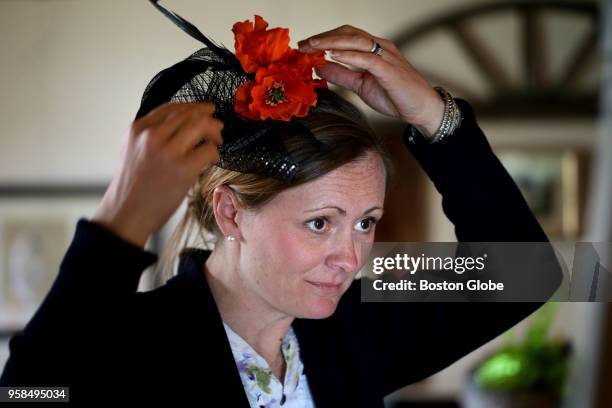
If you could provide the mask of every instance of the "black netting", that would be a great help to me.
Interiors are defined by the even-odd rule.
[[[220,159],[217,166],[234,171],[264,175],[288,182],[292,181],[299,168],[283,143],[282,133],[289,131],[310,134],[308,130],[296,120],[286,121],[267,120],[257,121],[244,118],[234,111],[235,95],[236,89],[245,82],[254,79],[254,74],[246,74],[235,55],[225,48],[213,43],[182,18],[164,13],[185,31],[207,45],[180,62],[156,74],[146,87],[136,119],[141,117],[165,102],[189,102],[210,101],[215,103],[216,108],[214,117],[224,122],[224,127],[222,132],[223,144],[219,147]],[[173,19],[180,18],[178,22]]]

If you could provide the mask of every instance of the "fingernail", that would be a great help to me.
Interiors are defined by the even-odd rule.
[[[309,41],[311,45],[316,46],[320,43],[320,40],[316,38],[311,38]]]

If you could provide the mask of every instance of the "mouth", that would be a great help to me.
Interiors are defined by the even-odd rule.
[[[333,295],[338,294],[341,290],[343,284],[334,284],[322,282],[318,282],[310,281],[306,280],[306,282],[316,289],[320,294],[329,295]]]

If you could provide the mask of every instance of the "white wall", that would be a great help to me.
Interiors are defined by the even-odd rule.
[[[120,141],[137,111],[143,90],[154,74],[180,60],[202,46],[182,32],[145,0],[2,0],[0,4],[0,109],[0,181],[30,180],[45,181],[108,180],[117,166]],[[204,33],[221,42],[233,51],[233,36],[231,29],[234,22],[251,18],[256,13],[262,15],[272,26],[290,27],[291,46],[304,37],[348,23],[383,36],[394,30],[456,2],[452,0],[418,1],[390,1],[380,2],[343,0],[298,2],[256,1],[213,2],[197,0],[167,1],[162,3],[199,27]]]

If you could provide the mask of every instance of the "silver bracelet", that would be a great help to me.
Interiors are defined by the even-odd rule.
[[[433,136],[429,139],[428,143],[436,143],[451,135],[460,125],[463,118],[460,110],[454,98],[442,87],[436,86],[434,88],[440,95],[444,102],[445,106],[442,121],[439,128]],[[411,133],[409,139],[410,143],[416,143],[417,133],[417,129],[413,126],[411,126]],[[423,135],[419,135],[422,139],[427,140]]]

